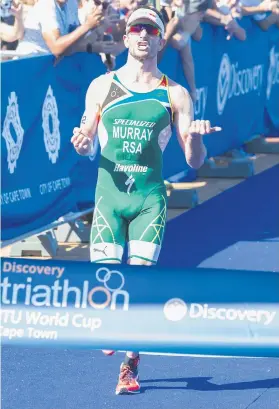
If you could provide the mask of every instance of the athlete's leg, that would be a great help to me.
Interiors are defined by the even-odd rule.
[[[148,266],[155,265],[158,259],[160,252],[164,234],[167,211],[167,201],[165,188],[160,187],[154,190],[148,195],[138,216],[134,220],[130,222],[129,229],[128,256],[128,260],[129,264],[144,265]]]
[[[115,392],[117,395],[127,393],[140,393],[140,386],[138,372],[138,367],[140,359],[139,354],[133,354],[133,357],[131,358],[126,354],[124,361],[120,367],[120,372],[117,386]]]
[[[159,188],[152,192],[148,195],[140,212],[134,220],[130,222],[129,229],[128,256],[128,264],[135,265],[150,266],[156,264],[160,251],[164,232],[166,216],[166,196],[164,188]],[[136,393],[140,391],[140,386],[138,372],[138,368],[140,357],[138,352],[134,351],[128,351],[121,366],[118,384],[116,388],[116,394],[127,393]]]
[[[121,263],[125,241],[127,234],[127,224],[126,220],[122,218],[117,209],[118,202],[111,192],[108,191],[99,186],[96,192],[95,206],[91,230],[90,243],[90,258],[92,262],[107,263]]]
[[[116,387],[116,393],[117,395],[125,393],[136,393],[140,392],[140,384],[138,372],[138,368],[140,360],[140,356],[138,351],[127,351],[123,362],[120,367],[120,371],[118,383]],[[152,265],[152,262],[145,260],[136,258],[132,258],[128,260],[128,264],[133,265],[146,265],[144,266]]]
[[[92,262],[110,264],[120,264],[122,259],[124,245],[127,232],[127,222],[118,214],[116,206],[117,202],[108,191],[99,186],[96,192],[95,206],[91,231],[90,244],[90,257]],[[103,353],[108,356],[113,355],[115,351],[111,350],[103,350]]]
[[[115,264],[120,264],[120,261],[116,260],[108,260],[104,261],[97,261],[94,263],[98,263]],[[102,351],[106,356],[110,356],[114,354],[116,352],[113,350],[102,350]]]
[[[131,258],[129,259],[128,260],[128,264],[133,265],[137,265],[148,266],[153,265],[153,263],[147,260],[142,259],[138,258]],[[139,352],[131,351],[127,351],[126,354],[125,361],[123,362],[130,360],[138,360],[137,365],[138,367],[139,357]]]
[[[133,368],[134,367],[138,368],[140,358],[139,353],[138,351],[127,351],[126,354],[124,361],[124,364],[128,365]],[[153,263],[146,260],[134,258],[128,260],[128,264],[133,265],[142,265],[149,266],[153,264]],[[135,387],[138,392],[140,388],[140,387],[138,375],[138,371],[136,371],[136,382],[133,378],[132,383],[133,393],[135,393]],[[119,385],[119,382],[117,386],[116,393],[118,394],[122,393],[117,391],[121,389],[121,382]],[[126,387],[125,393],[127,393],[127,384]]]

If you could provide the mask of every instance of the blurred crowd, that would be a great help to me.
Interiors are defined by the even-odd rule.
[[[203,34],[200,22],[223,26],[225,35],[228,41],[233,37],[244,42],[248,34],[241,25],[242,16],[250,16],[257,25],[263,30],[267,30],[273,25],[279,26],[279,0],[129,0],[0,0],[1,10],[1,39],[2,59],[51,53],[56,56],[58,62],[63,56],[78,52],[99,53],[108,70],[114,69],[116,56],[125,50],[123,39],[127,20],[130,14],[136,7],[151,4],[161,11],[166,25],[165,38],[167,44],[177,49],[181,57],[183,71],[190,89],[191,95],[195,102],[195,90],[194,65],[191,50],[191,41],[200,41]],[[163,49],[158,59],[162,59]]]

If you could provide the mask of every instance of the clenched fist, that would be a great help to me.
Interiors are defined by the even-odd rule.
[[[75,127],[73,130],[73,135],[71,139],[71,141],[77,153],[81,155],[89,155],[92,149],[92,145],[93,141],[91,137],[85,134],[81,129],[82,128]]]

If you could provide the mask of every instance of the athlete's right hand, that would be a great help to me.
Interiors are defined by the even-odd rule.
[[[87,155],[90,153],[92,146],[92,138],[89,137],[91,136],[86,135],[84,131],[83,132],[81,128],[75,127],[73,130],[73,135],[71,139],[71,141],[77,153],[81,155]]]

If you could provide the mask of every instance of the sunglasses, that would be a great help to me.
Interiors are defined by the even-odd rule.
[[[131,26],[130,26],[128,31],[129,33],[140,34],[142,30],[146,30],[147,34],[153,36],[160,36],[161,34],[161,33],[160,29],[151,25],[147,24],[136,24]]]
[[[94,0],[95,5],[98,6],[102,6],[103,10],[106,10],[110,4],[109,2],[98,0]]]

